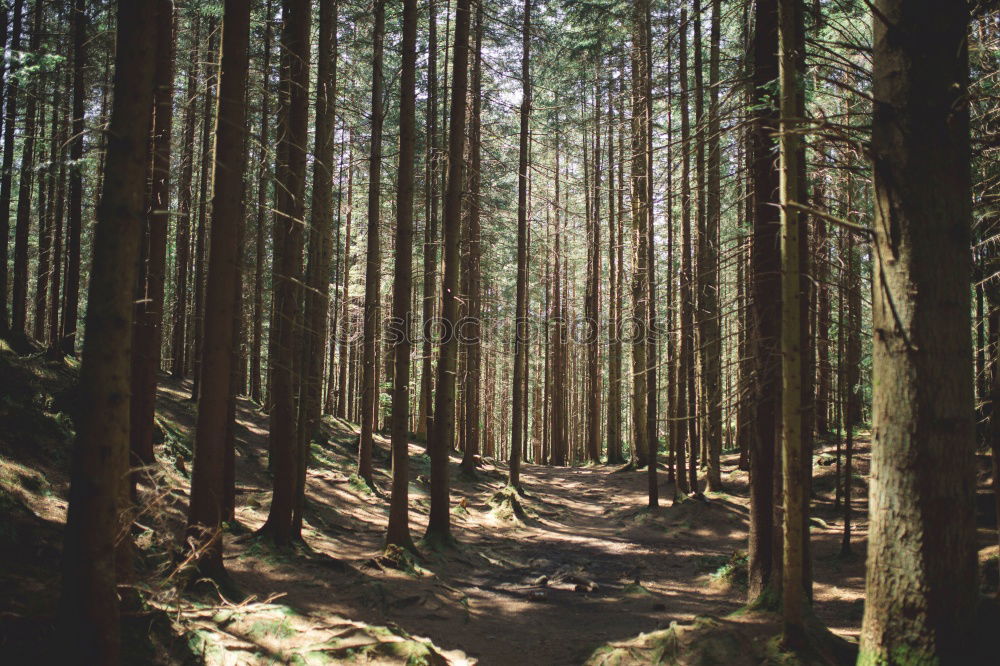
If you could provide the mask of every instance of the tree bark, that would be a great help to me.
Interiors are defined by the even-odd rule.
[[[385,0],[375,0],[373,38],[371,115],[372,123],[370,153],[367,222],[367,250],[364,307],[361,412],[361,428],[359,442],[358,475],[369,484],[373,484],[372,451],[372,442],[379,392],[376,383],[376,351],[380,326],[378,319],[380,304],[381,247],[380,238],[380,194],[382,151],[383,105],[383,56],[385,29]]]
[[[429,520],[425,539],[434,547],[447,546],[453,539],[450,529],[449,485],[449,455],[453,448],[455,416],[455,375],[457,363],[458,342],[455,333],[459,301],[459,249],[462,196],[464,181],[464,150],[466,115],[465,111],[468,79],[468,52],[470,13],[470,0],[456,0],[456,11],[453,62],[453,78],[450,107],[448,176],[446,186],[443,227],[444,268],[442,286],[442,323],[447,335],[441,347],[435,396],[434,426],[429,441],[431,460],[431,502]]]
[[[391,427],[392,469],[392,489],[386,543],[413,550],[414,546],[410,534],[408,514],[409,410],[409,389],[411,352],[412,292],[413,197],[414,193],[416,137],[416,58],[417,0],[404,0],[401,50],[399,163],[397,179],[397,218],[394,279],[393,286],[393,335],[392,346],[394,364]]]
[[[750,489],[751,505],[749,551],[749,577],[748,599],[753,604],[776,605],[775,594],[781,583],[773,574],[780,569],[780,552],[775,552],[776,529],[774,513],[776,439],[779,422],[776,412],[780,395],[779,354],[781,297],[778,208],[773,205],[777,198],[778,182],[774,151],[775,147],[774,132],[778,126],[776,105],[769,87],[778,76],[777,41],[777,0],[758,0],[755,12],[755,32],[753,40],[753,70],[754,100],[758,103],[751,127],[751,148],[753,195],[753,233],[751,255],[752,273],[751,296],[753,333],[754,385],[751,421],[755,424],[750,436]]]
[[[196,563],[201,575],[217,578],[224,574],[221,526],[224,493],[225,447],[229,398],[237,387],[232,383],[234,354],[234,322],[238,305],[236,286],[241,249],[238,243],[239,226],[243,211],[242,198],[246,159],[245,145],[247,112],[245,101],[249,62],[248,58],[250,6],[241,0],[225,0],[217,127],[215,139],[211,235],[205,297],[207,315],[204,323],[203,352],[201,364],[202,389],[199,397],[187,533],[198,549]]]
[[[167,238],[170,198],[171,144],[172,135],[175,13],[173,0],[158,0],[157,54],[155,99],[151,111],[153,115],[151,175],[152,181],[147,212],[146,231],[142,246],[145,263],[140,262],[136,291],[136,303],[133,321],[132,393],[131,398],[131,448],[133,465],[147,465],[153,462],[153,431],[158,371],[160,367]],[[137,475],[133,475],[133,485],[137,480]]]
[[[104,171],[104,183],[94,235],[94,254],[88,289],[88,304],[79,388],[80,401],[71,468],[71,487],[64,543],[60,612],[60,646],[67,661],[87,663],[118,663],[121,652],[115,554],[118,536],[129,531],[120,522],[121,501],[127,502],[127,476],[129,442],[129,396],[131,376],[131,320],[141,223],[145,207],[145,179],[152,106],[157,2],[153,0],[122,0],[117,7],[118,45],[115,61],[114,96]]]
[[[525,416],[522,403],[527,347],[527,231],[528,222],[527,199],[529,159],[528,150],[530,117],[532,108],[530,70],[530,34],[531,0],[525,0],[523,12],[522,33],[522,55],[521,72],[522,94],[520,110],[520,121],[518,170],[517,247],[517,265],[512,403],[511,453],[509,463],[509,485],[520,490],[520,467],[522,451],[522,420]]]
[[[272,378],[271,382],[270,445],[272,454],[273,494],[269,514],[262,531],[281,546],[297,538],[293,528],[298,450],[296,434],[295,381],[294,368],[300,335],[300,315],[299,311],[302,251],[308,110],[311,6],[310,0],[283,0],[281,45],[285,56],[282,69],[279,132],[280,137],[275,224],[274,300],[271,330],[275,352],[270,361]]]
[[[970,13],[966,3],[878,0],[874,4],[874,105],[872,146],[875,195],[873,308],[873,429],[870,493],[870,522],[865,605],[859,665],[901,661],[917,664],[946,662],[968,649],[977,597],[976,534],[974,516],[974,385],[971,331],[971,209],[967,31]]]

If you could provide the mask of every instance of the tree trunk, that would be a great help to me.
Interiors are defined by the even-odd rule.
[[[469,132],[471,156],[468,238],[468,292],[467,296],[469,325],[462,335],[467,336],[466,419],[467,435],[463,451],[462,468],[468,473],[475,472],[481,448],[480,407],[482,336],[481,318],[482,314],[481,281],[481,140],[483,7],[482,2],[476,4],[475,43],[471,118],[472,122]]]
[[[705,233],[699,240],[699,272],[700,282],[699,309],[701,313],[700,329],[702,352],[702,366],[707,424],[706,440],[708,453],[707,466],[707,491],[722,491],[720,460],[722,445],[722,421],[721,362],[722,352],[721,319],[718,273],[719,269],[719,247],[717,243],[721,222],[721,173],[719,91],[721,0],[712,0],[709,66],[709,104],[706,142],[708,150]]]
[[[755,385],[751,403],[753,430],[750,435],[750,496],[749,579],[748,598],[751,603],[776,604],[777,598],[773,596],[781,582],[773,576],[780,569],[780,553],[775,551],[776,527],[774,517],[775,469],[776,440],[779,423],[776,411],[780,394],[779,353],[781,297],[778,208],[773,205],[777,198],[778,178],[774,156],[774,133],[778,126],[775,102],[769,87],[778,76],[777,41],[777,0],[758,0],[755,12],[755,31],[753,43],[753,72],[754,100],[757,104],[751,127],[751,149],[753,192],[753,233],[751,255],[752,273],[751,296]]]
[[[10,207],[12,192],[12,176],[19,83],[18,78],[14,75],[17,70],[17,60],[13,59],[9,67],[5,92],[6,104],[4,119],[4,145],[2,163],[0,167],[0,333],[7,333],[10,326],[8,307],[8,273],[10,218]],[[12,32],[9,48],[11,53],[20,50],[24,0],[15,0],[13,13]]]
[[[528,150],[531,106],[530,55],[530,34],[531,0],[525,0],[522,27],[522,67],[521,72],[522,94],[520,110],[520,130],[519,134],[517,264],[513,383],[511,444],[509,484],[513,487],[520,490],[520,466],[522,451],[522,419],[526,417],[523,413],[522,397],[527,346],[527,227],[528,223],[527,194],[529,161]]]
[[[438,118],[437,25],[436,0],[429,0],[429,13],[427,82],[426,137],[427,147],[425,180],[426,184],[426,216],[423,255],[423,284],[421,381],[416,432],[428,442],[433,419],[432,402],[433,380],[433,347],[429,324],[434,316],[436,293],[438,201],[440,196],[439,173],[441,159],[437,128]]]
[[[321,0],[319,8],[319,27],[313,176],[306,285],[304,292],[304,316],[297,438],[296,496],[293,523],[295,538],[301,538],[308,462],[313,438],[318,436],[322,409],[323,368],[328,330],[330,267],[332,255],[333,184],[335,152],[334,138],[337,83],[337,5],[336,0]]]
[[[250,357],[250,398],[260,405],[263,397],[262,361],[264,306],[264,266],[266,253],[265,232],[268,208],[270,179],[271,173],[269,166],[270,144],[270,94],[272,37],[273,33],[272,22],[273,15],[271,0],[267,0],[265,8],[265,18],[263,50],[260,143],[260,160],[257,174],[257,214],[255,234],[254,289],[253,312],[253,328]]]
[[[783,644],[792,648],[802,647],[805,639],[803,616],[803,578],[805,567],[803,541],[807,498],[802,481],[803,431],[802,369],[804,364],[801,332],[804,325],[801,302],[803,296],[800,275],[800,222],[798,210],[789,204],[798,202],[800,190],[801,128],[803,114],[799,60],[805,56],[799,47],[803,26],[800,0],[779,0],[779,52],[781,129],[780,136],[781,266],[781,303],[782,433],[784,496],[783,582],[782,586]]]
[[[872,145],[875,195],[873,307],[873,424],[870,499],[870,522],[865,605],[859,665],[904,660],[910,663],[937,663],[967,652],[977,598],[976,535],[974,517],[974,385],[971,331],[971,215],[967,29],[970,17],[967,3],[879,0],[874,3],[874,107]]]
[[[383,56],[385,29],[385,0],[375,0],[373,37],[371,114],[372,122],[369,170],[367,225],[367,251],[364,307],[361,412],[361,427],[359,443],[358,475],[369,484],[373,484],[372,451],[372,440],[375,424],[378,396],[376,358],[377,339],[380,327],[378,316],[380,305],[381,244],[380,239],[380,195],[382,150],[383,102]]]
[[[31,213],[31,193],[33,189],[36,129],[38,115],[37,104],[38,94],[29,94],[25,112],[24,138],[18,188],[17,212],[15,222],[11,330],[15,337],[23,340],[27,333],[26,325],[28,281],[28,250]],[[29,48],[30,53],[35,54],[39,52],[44,7],[40,4],[35,4],[33,11],[33,20]]]
[[[298,453],[296,430],[295,377],[294,368],[300,332],[300,315],[299,311],[302,251],[302,220],[304,216],[304,204],[309,85],[311,3],[307,0],[283,0],[281,46],[285,54],[280,93],[279,154],[275,224],[274,300],[271,330],[275,353],[269,360],[272,378],[270,396],[270,445],[272,454],[273,494],[269,514],[262,531],[278,544],[287,544],[297,537],[293,527]]]
[[[402,23],[400,94],[400,117],[399,162],[397,186],[397,218],[393,296],[392,347],[394,363],[391,427],[392,467],[392,489],[386,543],[413,550],[414,546],[410,534],[408,514],[409,410],[409,389],[411,352],[412,292],[413,197],[414,193],[416,137],[416,60],[417,0],[404,0]]]
[[[191,324],[192,350],[192,400],[197,401],[200,389],[200,367],[202,348],[204,316],[206,239],[207,235],[207,211],[210,194],[209,184],[211,176],[209,170],[213,145],[212,140],[213,114],[216,105],[215,98],[215,88],[219,79],[218,64],[218,33],[217,22],[213,17],[208,24],[208,56],[204,58],[205,66],[200,161],[199,200],[195,234],[194,279],[193,315]]]
[[[86,94],[84,76],[87,59],[87,42],[88,24],[86,0],[74,0],[71,22],[73,44],[72,87],[72,125],[70,149],[71,168],[69,181],[69,207],[66,242],[67,263],[64,284],[64,305],[61,324],[61,348],[66,355],[75,353],[79,301],[81,256],[80,245],[83,209],[83,170],[80,166],[84,155],[84,99]],[[0,209],[4,205],[0,195]]]
[[[114,97],[104,172],[104,185],[94,233],[94,255],[89,283],[85,341],[79,383],[80,401],[72,459],[70,496],[64,542],[60,613],[60,646],[67,662],[115,664],[120,660],[120,634],[115,552],[119,535],[129,531],[120,522],[121,501],[127,501],[126,475],[129,445],[129,403],[124,399],[130,391],[131,321],[141,222],[145,210],[146,171],[153,96],[157,2],[153,0],[122,0],[117,9],[118,45],[115,61]]]
[[[218,577],[224,574],[221,526],[224,491],[225,447],[229,398],[237,389],[232,382],[234,353],[234,322],[238,305],[236,287],[241,248],[236,241],[243,212],[242,198],[246,159],[245,149],[247,112],[245,103],[247,82],[250,12],[248,4],[240,0],[226,0],[224,12],[218,118],[215,140],[211,235],[205,297],[207,315],[204,323],[201,367],[202,389],[199,395],[187,535],[198,547],[197,567],[203,576]]]
[[[194,145],[197,106],[194,102],[198,83],[196,59],[192,59],[187,68],[184,98],[185,102],[182,136],[181,174],[178,189],[178,208],[176,220],[174,300],[170,374],[176,378],[184,378],[188,364],[187,354],[189,273],[190,255],[191,206],[193,197]],[[193,36],[191,43],[195,51],[200,44],[200,17],[196,16]]]
[[[451,543],[449,495],[449,455],[453,448],[455,417],[455,376],[457,363],[458,341],[455,334],[459,301],[459,249],[462,195],[464,180],[464,155],[470,11],[470,0],[457,0],[456,11],[453,64],[453,78],[450,107],[448,171],[445,198],[443,229],[444,266],[442,286],[442,323],[447,335],[441,347],[435,396],[434,426],[429,441],[431,460],[431,502],[429,520],[425,539],[435,548]]]
[[[133,322],[132,392],[131,397],[131,448],[133,465],[147,465],[153,462],[153,434],[157,379],[160,366],[164,296],[167,233],[170,201],[171,139],[172,135],[175,13],[173,0],[158,0],[157,56],[155,101],[151,111],[154,116],[153,123],[151,173],[152,180],[143,247],[146,261],[144,265],[140,262]],[[133,485],[138,477],[133,474]]]

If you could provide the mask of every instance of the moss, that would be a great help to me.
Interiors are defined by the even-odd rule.
[[[746,551],[736,551],[730,556],[729,560],[716,569],[710,576],[713,581],[721,583],[729,587],[733,587],[744,591],[748,585],[748,557]]]

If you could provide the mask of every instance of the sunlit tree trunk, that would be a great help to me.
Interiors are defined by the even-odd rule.
[[[873,311],[873,426],[866,596],[859,664],[903,663],[928,664],[950,660],[968,649],[977,597],[975,509],[973,355],[971,335],[971,205],[967,35],[970,7],[964,2],[944,3],[921,0],[878,0],[874,1],[873,176],[875,190]]]

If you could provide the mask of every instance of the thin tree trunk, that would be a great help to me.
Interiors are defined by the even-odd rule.
[[[525,0],[522,18],[522,55],[521,72],[522,94],[520,113],[518,184],[518,198],[517,267],[513,380],[511,446],[509,483],[513,488],[520,489],[520,466],[522,451],[522,419],[526,417],[522,412],[522,397],[527,346],[527,268],[527,228],[528,224],[527,195],[529,161],[528,148],[531,109],[530,42],[531,0]]]
[[[427,136],[426,198],[427,202],[424,243],[423,306],[422,314],[423,332],[421,379],[417,432],[428,441],[433,417],[432,407],[433,371],[432,363],[433,349],[429,326],[434,314],[436,295],[436,285],[438,201],[440,195],[439,174],[441,157],[437,129],[438,118],[437,41],[437,25],[436,0],[429,0],[429,13],[427,83],[428,97],[426,114]]]
[[[201,362],[202,390],[199,395],[187,535],[198,547],[197,565],[200,575],[217,578],[224,575],[221,523],[225,486],[225,447],[229,400],[237,388],[233,383],[234,325],[238,303],[237,287],[241,246],[232,241],[238,237],[243,211],[242,197],[247,158],[245,148],[247,111],[245,102],[249,61],[248,57],[250,14],[249,5],[241,0],[225,0],[217,127],[215,139],[211,236],[205,298],[207,316],[204,323],[203,354]]]
[[[61,349],[66,354],[75,354],[79,301],[81,253],[80,249],[83,209],[83,170],[81,166],[84,153],[84,99],[86,95],[84,73],[87,60],[87,35],[88,31],[87,0],[74,0],[71,22],[73,44],[72,87],[72,128],[70,150],[71,169],[69,180],[69,209],[66,242],[67,257],[64,296],[64,305],[61,324]],[[0,209],[4,208],[0,192]]]
[[[367,250],[364,307],[361,412],[361,428],[359,442],[358,475],[369,484],[373,484],[372,450],[378,395],[376,357],[380,325],[378,318],[380,303],[381,248],[380,237],[380,210],[383,110],[383,56],[385,29],[385,0],[375,0],[373,38],[371,115],[372,122],[369,170],[367,225]]]
[[[34,177],[35,141],[36,126],[39,114],[37,108],[38,94],[29,94],[25,112],[25,137],[22,148],[22,156],[18,189],[17,211],[15,220],[11,331],[16,338],[23,339],[27,333],[26,325],[28,281],[28,249],[31,213],[31,195]],[[38,53],[42,29],[42,18],[44,7],[40,4],[36,4],[33,9],[33,18],[29,49],[29,53]]]
[[[323,366],[328,329],[330,267],[332,254],[333,181],[335,152],[334,138],[337,83],[337,40],[336,33],[338,9],[336,0],[320,0],[315,128],[315,138],[308,260],[305,278],[301,368],[297,438],[296,496],[293,521],[294,538],[301,538],[308,462],[312,439],[318,436],[322,409]]]
[[[469,328],[462,334],[468,336],[467,355],[466,403],[467,409],[467,435],[463,452],[462,467],[467,473],[473,472],[478,464],[481,446],[480,409],[482,337],[481,254],[481,133],[483,3],[478,1],[476,5],[474,56],[473,60],[471,126],[469,130],[471,157],[468,240],[468,306]]]
[[[417,0],[404,0],[401,49],[399,162],[397,186],[397,218],[394,279],[393,286],[393,326],[398,337],[391,341],[394,361],[391,431],[392,463],[392,489],[386,543],[413,550],[414,546],[410,534],[408,514],[409,410],[409,389],[411,352],[412,292],[413,197],[414,193],[416,136],[416,62]]]
[[[131,439],[132,465],[147,465],[153,462],[153,433],[157,378],[160,365],[165,279],[166,247],[170,198],[171,140],[173,107],[174,39],[175,14],[173,0],[158,0],[157,58],[155,100],[151,111],[154,115],[153,123],[151,172],[152,178],[144,243],[145,265],[140,264],[133,324],[132,390],[131,395]],[[133,484],[138,479],[133,474]]]
[[[802,647],[805,640],[803,616],[803,580],[805,568],[805,551],[803,544],[807,496],[802,480],[803,434],[802,368],[804,364],[801,332],[804,325],[801,301],[803,297],[800,276],[800,223],[798,210],[788,204],[797,202],[800,192],[800,128],[803,115],[799,60],[805,56],[799,47],[803,27],[801,5],[797,0],[781,0],[779,6],[779,51],[781,112],[780,139],[781,255],[782,266],[781,281],[782,434],[784,494],[784,530],[782,602],[783,624],[783,645],[794,648]]]
[[[268,208],[270,179],[271,172],[269,166],[270,144],[270,103],[271,57],[273,33],[272,22],[273,14],[271,0],[267,0],[265,8],[265,17],[262,74],[262,87],[260,141],[260,156],[257,174],[257,215],[255,233],[254,289],[253,306],[253,328],[250,359],[250,398],[259,404],[262,402],[263,384],[262,361],[264,306],[264,266],[266,253],[265,232]]]
[[[194,168],[194,145],[196,121],[197,62],[193,59],[187,68],[185,90],[183,99],[184,109],[180,182],[178,189],[178,208],[176,220],[174,300],[171,348],[171,375],[176,378],[184,377],[187,369],[188,299],[189,286],[190,244],[192,191]],[[195,50],[200,44],[200,17],[196,16],[192,44]]]
[[[425,539],[435,548],[451,543],[449,495],[449,454],[453,448],[455,416],[455,374],[457,362],[458,342],[454,334],[459,302],[459,250],[462,192],[464,180],[464,154],[470,11],[470,0],[457,0],[456,7],[452,84],[450,110],[448,176],[446,188],[443,227],[444,268],[442,286],[442,323],[446,330],[453,333],[441,345],[435,396],[434,426],[431,433],[429,448],[431,456],[431,502],[429,520]]]
[[[757,0],[753,49],[753,70],[754,100],[757,104],[751,128],[751,149],[753,192],[753,237],[751,255],[752,272],[751,297],[753,329],[754,389],[751,399],[753,430],[750,436],[750,499],[749,577],[748,598],[751,603],[776,604],[780,580],[775,574],[780,571],[780,553],[774,549],[778,532],[774,517],[776,438],[780,421],[776,412],[780,395],[779,359],[780,287],[780,257],[778,239],[778,208],[773,205],[777,198],[778,178],[774,157],[774,132],[778,125],[773,95],[768,88],[778,76],[777,41],[777,0]]]
[[[297,537],[293,524],[298,454],[296,431],[295,377],[294,368],[300,333],[300,293],[304,204],[309,85],[311,3],[307,0],[283,0],[281,46],[285,56],[282,71],[279,132],[280,137],[275,224],[275,245],[274,300],[271,330],[275,353],[269,360],[271,371],[270,449],[272,453],[273,493],[269,514],[262,531],[278,544],[287,544]]]

